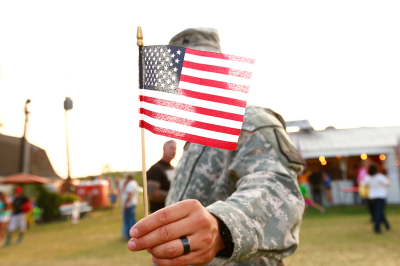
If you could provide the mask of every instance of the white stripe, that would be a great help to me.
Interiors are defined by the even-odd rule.
[[[140,107],[151,111],[156,112],[163,114],[194,120],[206,123],[218,125],[232,128],[241,129],[242,122],[234,121],[226,119],[210,116],[195,113],[176,109],[159,105],[157,105],[140,101]]]
[[[237,114],[244,115],[245,111],[245,107],[240,107],[219,103],[212,102],[204,100],[197,99],[179,95],[152,90],[143,89],[139,89],[140,95],[166,100],[173,101],[184,104],[211,109],[221,111]]]
[[[253,64],[245,63],[234,61],[223,59],[213,58],[209,57],[201,56],[185,53],[185,55],[184,60],[198,63],[212,65],[225,67],[240,70],[248,71],[253,72],[254,66]]]
[[[182,70],[182,74],[185,75],[201,78],[219,81],[248,86],[250,85],[250,79],[248,79],[222,74],[210,72],[197,70],[183,67]]]
[[[202,93],[210,94],[225,97],[243,100],[247,101],[248,93],[235,91],[224,89],[195,84],[182,81],[180,81],[179,86],[179,88],[184,89],[190,90]]]
[[[141,119],[154,126],[181,132],[195,135],[208,138],[225,141],[237,143],[238,139],[239,136],[238,136],[222,133],[206,130],[183,125],[170,122],[156,119],[154,119],[145,115],[141,114]]]

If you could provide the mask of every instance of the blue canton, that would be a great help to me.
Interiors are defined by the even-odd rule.
[[[173,46],[167,46],[145,46],[142,50],[142,57],[143,83],[144,89],[153,90],[177,94],[179,89],[179,83],[186,49],[181,47]]]

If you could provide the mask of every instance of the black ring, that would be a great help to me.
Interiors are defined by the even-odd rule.
[[[188,238],[185,236],[180,237],[181,240],[184,248],[184,251],[182,255],[188,254],[190,251],[190,244]]]

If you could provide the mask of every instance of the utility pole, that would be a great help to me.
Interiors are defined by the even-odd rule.
[[[30,112],[28,110],[28,104],[32,101],[29,99],[27,99],[25,105],[25,120],[23,136],[22,136],[20,148],[20,159],[19,172],[23,173],[26,171],[25,166],[25,153],[26,141],[27,125],[29,120],[29,116]]]
[[[67,112],[68,110],[72,110],[73,106],[73,102],[71,98],[70,97],[66,97],[64,102],[65,118],[66,137],[66,142],[67,160],[67,164],[68,174],[66,182],[66,192],[71,192],[71,184],[70,165],[69,144],[68,134],[67,119]]]

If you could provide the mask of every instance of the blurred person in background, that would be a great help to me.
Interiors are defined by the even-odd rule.
[[[174,167],[169,163],[175,158],[176,152],[176,143],[173,139],[168,141],[163,144],[163,155],[160,161],[156,163],[148,170],[147,174],[148,194],[150,206],[150,212],[155,212],[160,209],[165,207],[165,200],[168,194],[169,189],[171,180],[173,175],[173,171]]]
[[[110,200],[112,213],[114,213],[115,208],[116,206],[117,196],[115,191],[112,187],[110,190],[110,196],[109,194]]]
[[[5,193],[0,191],[0,243],[2,242],[4,238],[6,233],[6,229],[9,221],[11,217],[12,209],[12,205],[10,200]]]
[[[24,234],[26,230],[27,226],[26,214],[32,209],[32,205],[27,197],[23,195],[23,187],[17,186],[14,190],[12,205],[13,210],[9,224],[7,230],[8,228],[7,238],[4,246],[10,245],[13,232],[16,230],[19,230],[19,237],[17,241],[18,244],[22,242]]]
[[[322,176],[323,174],[323,187],[326,198],[327,204],[326,202],[326,206],[330,206],[332,203],[331,183],[331,178],[326,169],[323,169]]]
[[[129,232],[130,228],[136,223],[136,216],[135,212],[136,206],[138,202],[138,183],[134,180],[132,175],[128,175],[120,184],[120,188],[121,206],[123,216],[122,229],[122,238],[130,240]]]
[[[305,202],[305,206],[303,216],[305,216],[307,207],[312,207],[316,209],[322,214],[326,213],[325,212],[325,208],[318,204],[313,201],[309,192],[306,186],[304,185],[299,185],[299,187]]]
[[[371,164],[371,161],[368,157],[366,160],[362,160],[359,162],[359,166],[356,168],[355,173],[357,180],[357,185],[359,189],[359,195],[361,199],[361,203],[365,205],[366,205],[367,208],[370,215],[370,221],[374,223],[374,207],[372,202],[369,198],[369,188],[363,184],[364,179],[368,176],[368,169]]]
[[[312,172],[312,173],[309,177],[310,186],[311,188],[312,198],[316,204],[317,203],[318,205],[322,205],[322,194],[323,182],[323,178],[322,169],[320,169],[320,170]]]
[[[388,231],[390,226],[385,216],[386,199],[388,194],[388,188],[391,183],[389,178],[382,174],[378,173],[378,169],[377,164],[373,163],[368,166],[368,174],[361,183],[369,188],[368,193],[368,198],[372,203],[374,215],[374,233],[381,233],[380,224],[383,223]]]

